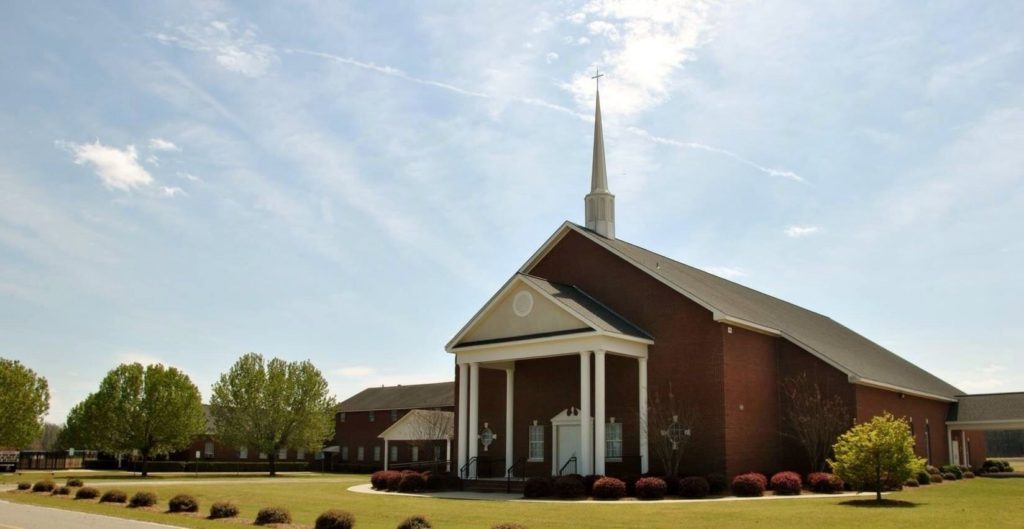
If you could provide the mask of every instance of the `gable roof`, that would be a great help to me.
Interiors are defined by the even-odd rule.
[[[949,421],[954,422],[1003,422],[1007,421],[1024,422],[1024,392],[1008,393],[984,394],[962,396],[958,398],[958,403],[951,407]]]
[[[343,412],[370,411],[398,409],[441,408],[454,406],[454,382],[435,383],[368,388],[345,400],[338,405],[336,411]]]
[[[394,441],[415,441],[452,439],[454,435],[454,411],[443,411],[414,409],[404,415],[377,436],[379,438]]]
[[[921,368],[827,317],[621,240],[605,238],[571,222],[566,222],[519,271],[527,272],[566,234],[573,231],[582,235],[679,292],[712,312],[715,320],[783,337],[820,358],[849,376],[851,382],[890,389],[950,401],[963,392]]]

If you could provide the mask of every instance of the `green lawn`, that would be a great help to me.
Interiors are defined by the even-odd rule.
[[[242,472],[206,473],[176,472],[166,472],[154,473],[144,479],[137,473],[118,471],[63,470],[53,471],[30,470],[15,474],[8,473],[0,474],[0,484],[6,484],[22,482],[33,482],[43,479],[52,479],[58,484],[63,484],[67,478],[76,477],[89,481],[110,480],[124,481],[131,480],[147,481],[174,480],[182,480],[230,479],[267,478],[268,474],[264,472]],[[339,474],[331,473],[305,472],[279,472],[278,477],[297,478],[337,478]]]
[[[335,475],[328,481],[275,483],[255,480],[244,483],[191,483],[183,485],[161,485],[157,482],[118,487],[126,491],[151,490],[159,495],[163,509],[171,495],[185,491],[199,498],[204,515],[212,501],[229,500],[240,506],[243,517],[251,519],[259,508],[276,504],[290,508],[296,523],[311,525],[318,513],[333,507],[353,512],[359,528],[393,529],[405,516],[424,513],[438,529],[486,529],[498,522],[520,522],[532,529],[633,528],[796,528],[857,527],[876,529],[890,527],[922,527],[991,528],[1024,526],[1024,479],[975,479],[923,487],[887,496],[911,504],[905,507],[874,508],[843,505],[849,498],[824,497],[809,499],[675,503],[539,503],[434,499],[352,493],[345,490],[353,484],[366,483],[367,475]],[[78,510],[200,528],[233,528],[235,523],[127,508],[37,494],[12,492],[0,495],[5,500]],[[95,484],[101,491],[107,489],[99,480]]]

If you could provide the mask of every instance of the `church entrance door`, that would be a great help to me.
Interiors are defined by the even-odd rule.
[[[578,452],[581,446],[580,429],[580,424],[570,425],[567,424],[558,426],[558,442],[556,462],[558,466],[558,470],[561,470],[572,457],[578,457]],[[571,473],[576,473],[578,469],[570,465],[564,472]],[[577,467],[580,465],[577,459]]]

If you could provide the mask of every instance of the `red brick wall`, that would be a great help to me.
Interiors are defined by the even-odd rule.
[[[865,422],[887,411],[898,417],[913,418],[913,431],[915,439],[915,453],[921,457],[927,457],[928,452],[926,430],[930,431],[931,447],[931,455],[930,464],[937,466],[949,463],[949,454],[946,434],[945,423],[949,408],[949,403],[908,395],[901,399],[900,393],[858,385],[854,385],[856,396],[856,416],[858,422]]]
[[[756,471],[770,475],[779,470],[780,434],[779,395],[777,350],[778,342],[773,337],[739,328],[721,325],[725,371],[725,432],[726,474],[730,476],[745,472]]]

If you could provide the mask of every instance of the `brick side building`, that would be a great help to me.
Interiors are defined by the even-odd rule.
[[[829,396],[839,397],[848,411],[845,418],[851,425],[887,411],[910,420],[917,453],[934,464],[980,462],[984,457],[984,432],[946,429],[952,408],[963,392],[827,317],[716,276],[615,238],[614,198],[608,190],[598,96],[591,192],[586,198],[586,227],[565,222],[446,346],[456,361],[457,468],[468,477],[555,474],[566,472],[627,475],[665,471],[653,447],[685,436],[686,448],[679,468],[682,474],[724,473],[730,476],[749,471],[809,470],[807,459],[795,441],[784,435],[782,382],[804,375]],[[652,415],[671,402],[694,420],[676,428],[677,421],[654,428]]]

